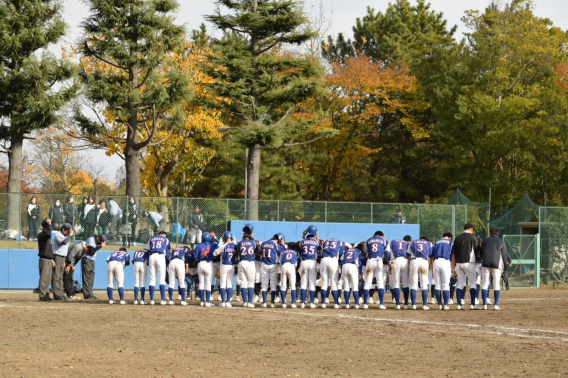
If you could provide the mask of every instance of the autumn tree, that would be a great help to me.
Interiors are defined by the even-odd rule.
[[[3,152],[8,154],[9,176],[7,187],[8,193],[20,193],[22,185],[24,141],[36,130],[44,129],[56,123],[58,119],[58,112],[76,93],[78,89],[73,83],[67,83],[75,74],[75,67],[67,59],[58,59],[51,53],[47,51],[47,47],[58,42],[65,34],[66,25],[62,18],[62,2],[57,0],[30,0],[25,2],[17,0],[5,0],[0,3],[0,97],[0,139],[4,141]],[[8,208],[8,228],[17,229],[20,215],[19,195],[9,195]]]
[[[82,107],[76,110],[75,120],[82,129],[96,138],[90,140],[106,149],[106,141],[112,142],[114,147],[109,153],[121,153],[125,160],[126,174],[126,195],[138,197],[141,193],[141,154],[145,148],[161,145],[182,125],[186,124],[186,115],[182,108],[182,102],[190,96],[190,85],[186,75],[174,69],[165,70],[161,69],[169,54],[183,43],[184,28],[174,24],[178,2],[174,0],[129,0],[111,3],[103,0],[88,0],[91,15],[82,23],[85,35],[81,42],[82,66],[80,74],[86,88],[85,96],[92,111],[86,113]],[[161,127],[169,131],[158,136]]]
[[[292,145],[283,129],[290,116],[296,109],[297,104],[322,91],[323,79],[321,68],[315,59],[288,54],[281,48],[300,44],[308,40],[313,35],[298,30],[306,21],[297,0],[217,0],[217,13],[206,18],[223,32],[223,37],[213,41],[214,53],[211,60],[215,66],[225,67],[220,70],[210,70],[210,75],[216,80],[212,86],[219,95],[231,100],[222,104],[229,125],[242,127],[244,134],[240,139],[241,144],[248,147],[250,151],[247,164],[248,183],[245,192],[247,198],[251,200],[259,200],[259,191],[261,160],[262,151],[268,147]],[[257,219],[257,201],[251,201],[248,207],[250,211],[246,218]],[[227,9],[229,13],[223,14],[221,9]]]

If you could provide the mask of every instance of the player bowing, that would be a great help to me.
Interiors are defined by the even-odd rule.
[[[298,243],[291,242],[280,254],[281,274],[281,280],[280,284],[282,301],[282,307],[287,308],[286,296],[287,290],[287,286],[289,286],[291,291],[291,308],[295,308],[297,307],[295,303],[297,295],[296,288],[296,268],[298,260]]]
[[[254,239],[253,229],[253,225],[246,223],[243,229],[243,239],[237,243],[237,251],[239,259],[238,270],[238,281],[241,286],[241,292],[243,300],[243,307],[255,307],[253,302],[255,279],[255,257],[256,243]]]
[[[145,289],[148,261],[149,255],[147,249],[142,249],[135,252],[133,256],[134,274],[134,305],[140,304],[144,305]],[[141,298],[140,303],[138,300],[140,292]]]
[[[353,290],[353,296],[356,309],[359,309],[359,266],[360,258],[364,256],[365,242],[362,242],[353,247],[349,243],[345,243],[345,250],[340,259],[341,265],[344,296],[346,303],[345,308],[350,309],[350,290]]]
[[[339,264],[338,259],[345,251],[345,244],[337,238],[332,238],[325,241],[323,244],[322,256],[320,265],[322,300],[321,308],[326,308],[326,304],[328,284],[331,288],[331,293],[334,300],[335,308],[340,308],[339,301],[338,283],[339,275]]]
[[[149,263],[150,279],[149,284],[150,300],[150,304],[154,306],[154,297],[156,281],[157,281],[156,274],[159,274],[159,286],[161,297],[161,306],[166,304],[165,286],[166,282],[166,262],[169,258],[170,248],[171,244],[167,237],[166,231],[162,231],[148,241],[146,248],[149,252]]]
[[[433,278],[434,276],[435,292],[436,298],[439,305],[439,309],[449,310],[450,289],[451,269],[451,251],[453,243],[453,237],[452,233],[447,232],[443,234],[443,238],[435,243],[432,254],[431,265]],[[443,303],[442,300],[442,293],[443,295]]]
[[[301,285],[301,308],[305,308],[306,294],[307,289],[309,288],[310,294],[310,307],[315,308],[316,287],[317,269],[316,261],[318,248],[320,248],[319,243],[319,239],[317,229],[315,226],[311,225],[304,231],[303,235],[304,239],[299,243],[301,251],[301,263],[300,267]]]
[[[419,279],[422,292],[423,305],[422,310],[429,310],[428,304],[428,275],[429,259],[431,256],[433,246],[431,242],[428,241],[426,237],[422,237],[421,239],[412,241],[408,246],[410,273],[410,292],[412,304],[412,310],[416,309],[416,300],[418,285]]]
[[[379,308],[383,310],[387,308],[384,305],[384,299],[385,285],[383,273],[383,257],[388,247],[388,243],[382,231],[376,231],[373,237],[369,238],[366,242],[367,256],[367,263],[365,267],[365,275],[364,280],[365,284],[363,289],[364,309],[368,309],[368,304],[369,294],[374,277],[377,283],[379,294],[380,306]]]
[[[214,252],[214,256],[218,256],[221,255],[220,276],[220,285],[221,307],[232,307],[230,301],[233,291],[233,281],[235,269],[237,262],[236,246],[234,242],[234,238],[231,232],[228,231],[223,234],[222,242]]]
[[[114,303],[113,294],[114,281],[116,278],[120,299],[120,304],[125,305],[126,303],[124,297],[124,267],[130,265],[130,256],[124,247],[122,247],[117,251],[113,252],[107,259],[108,264],[107,269],[108,280],[107,291],[110,305]]]
[[[200,298],[200,305],[203,306],[210,307],[213,305],[210,303],[211,295],[212,270],[213,254],[219,245],[211,242],[212,238],[211,234],[208,232],[202,233],[202,242],[197,245],[193,253],[194,258],[198,261],[198,266],[199,288],[198,290]]]
[[[187,254],[191,254],[192,252],[190,248],[186,246],[182,246],[172,250],[170,255],[169,266],[169,281],[168,283],[169,305],[174,305],[173,294],[174,293],[175,281],[177,279],[181,297],[181,305],[185,306],[187,305],[186,298],[185,273],[185,261]]]
[[[276,297],[277,291],[278,269],[278,257],[285,243],[285,239],[283,234],[275,234],[272,239],[264,242],[258,247],[261,253],[261,273],[262,295],[262,307],[267,307],[267,293],[269,281],[270,281],[271,295],[271,307],[274,308],[275,306],[274,302]]]

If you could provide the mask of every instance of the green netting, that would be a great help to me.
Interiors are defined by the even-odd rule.
[[[541,241],[541,277],[544,283],[548,283],[553,281],[557,282],[568,283],[568,207],[540,207],[539,230]]]
[[[489,205],[487,202],[478,202],[469,200],[458,188],[448,201],[448,204],[453,205],[463,205],[465,208],[465,217],[469,223],[473,224],[477,233],[482,237],[486,237],[486,228]],[[461,230],[463,225],[459,225],[458,230]]]
[[[474,206],[487,207],[489,203],[485,202],[477,202],[469,200],[460,190],[461,189],[457,188],[455,193],[452,195],[448,201],[448,204],[457,205],[463,205]]]
[[[528,193],[525,193],[519,202],[511,209],[499,218],[491,221],[489,223],[491,227],[499,229],[501,231],[501,235],[518,235],[521,233],[519,222],[538,222],[538,218],[539,206],[533,202]]]

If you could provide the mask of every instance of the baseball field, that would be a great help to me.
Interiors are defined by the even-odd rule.
[[[99,376],[140,377],[358,377],[385,376],[446,377],[481,376],[568,376],[568,288],[503,291],[499,311],[457,311],[453,305],[451,311],[394,310],[394,304],[387,303],[388,309],[380,311],[375,303],[369,310],[323,309],[241,308],[237,302],[233,308],[203,308],[192,302],[190,306],[159,306],[109,305],[102,293],[97,294],[101,299],[93,301],[38,302],[36,293],[0,293],[0,377]],[[127,293],[127,300],[132,304],[132,293]]]

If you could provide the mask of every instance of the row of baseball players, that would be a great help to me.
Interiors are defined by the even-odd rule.
[[[230,307],[235,269],[238,265],[238,281],[245,307],[254,307],[253,300],[256,268],[255,255],[261,258],[262,306],[266,308],[269,283],[271,296],[270,306],[274,307],[278,294],[282,299],[282,307],[286,308],[286,289],[291,288],[292,307],[296,307],[296,268],[300,274],[300,302],[302,308],[306,307],[306,296],[310,293],[310,307],[315,309],[317,260],[320,256],[319,270],[321,275],[322,308],[326,307],[327,295],[332,294],[335,308],[340,308],[339,295],[339,274],[340,270],[346,308],[350,308],[350,291],[354,294],[355,308],[359,308],[359,278],[363,275],[363,308],[367,310],[372,281],[376,279],[379,295],[380,309],[386,309],[384,302],[385,279],[382,259],[386,256],[391,285],[397,309],[401,308],[400,289],[402,285],[404,297],[404,308],[416,309],[416,298],[420,281],[424,311],[428,309],[428,271],[433,272],[435,295],[440,309],[449,310],[450,280],[452,275],[457,276],[457,309],[463,309],[462,300],[465,296],[466,277],[470,281],[471,309],[482,309],[474,304],[477,297],[476,281],[481,275],[483,284],[483,309],[487,309],[489,287],[492,280],[495,297],[495,309],[498,309],[501,272],[508,259],[507,251],[496,230],[492,230],[492,236],[481,243],[473,234],[473,225],[465,224],[463,233],[454,240],[450,232],[434,244],[424,238],[412,241],[409,236],[388,242],[381,231],[377,231],[372,237],[353,246],[334,238],[320,241],[316,226],[310,226],[305,230],[301,241],[286,243],[284,235],[277,233],[269,240],[261,243],[254,240],[253,225],[247,224],[243,229],[243,239],[237,242],[231,232],[225,232],[221,242],[214,241],[210,233],[203,233],[202,241],[193,251],[188,247],[181,247],[170,250],[170,243],[164,232],[160,233],[149,240],[146,249],[135,252],[133,256],[135,283],[134,290],[135,304],[144,303],[146,268],[150,271],[150,304],[154,304],[154,296],[158,275],[161,303],[165,305],[166,266],[169,265],[169,304],[174,304],[173,295],[176,278],[179,284],[182,305],[186,305],[185,274],[188,274],[192,261],[196,262],[199,279],[200,306],[211,306],[211,285],[214,278],[213,258],[221,255],[220,272],[221,307]],[[116,278],[122,303],[124,303],[124,267],[131,262],[127,250],[113,252],[108,259],[109,282],[108,287],[109,302],[113,303],[113,286]],[[363,269],[363,258],[366,262]]]

